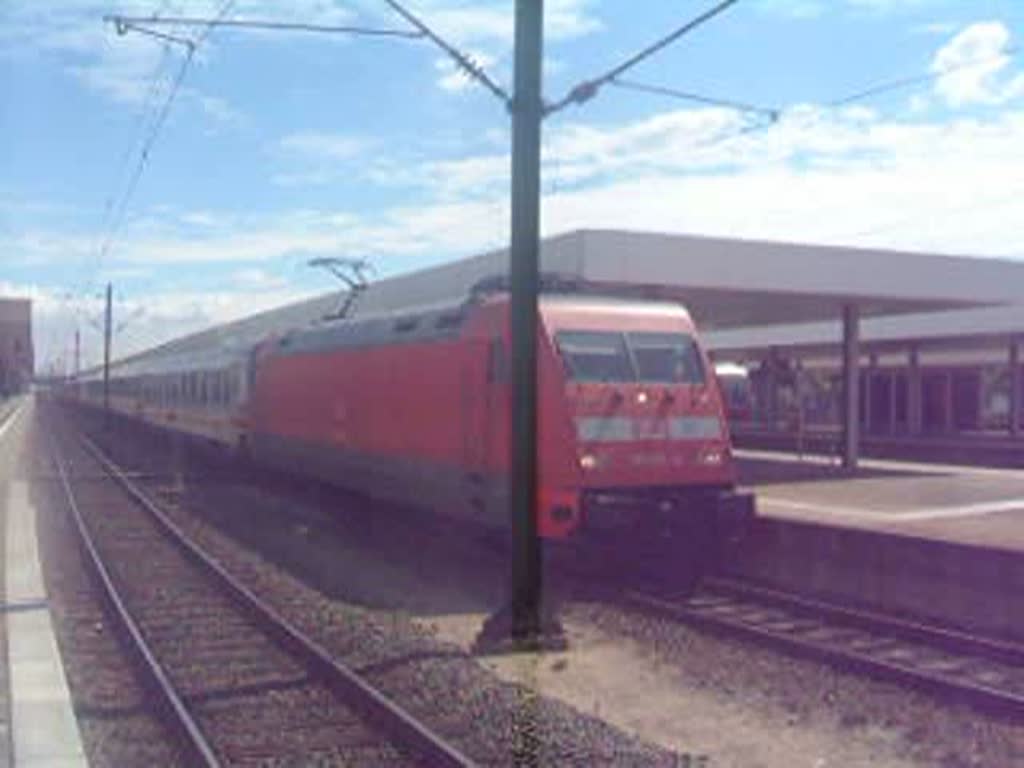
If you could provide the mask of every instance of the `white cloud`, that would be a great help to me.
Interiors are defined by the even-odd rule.
[[[460,44],[496,44],[508,49],[512,45],[514,24],[513,4],[505,2],[468,3],[441,0],[430,3],[418,3],[414,11],[441,34]],[[556,41],[577,38],[599,31],[604,26],[592,12],[593,0],[549,0],[545,4],[544,22],[546,39]]]
[[[834,11],[839,2],[835,0],[759,0],[756,5],[761,11],[784,15],[800,19],[809,19],[818,17],[829,11]],[[936,0],[841,0],[850,9],[881,15],[914,9],[932,4],[936,4]]]
[[[921,7],[935,0],[846,0],[851,6],[870,10],[878,12],[889,12],[893,11]]]
[[[3,22],[0,26],[0,50],[6,56],[30,58],[40,54],[57,57],[66,72],[85,87],[122,106],[161,105],[167,97],[186,60],[184,45],[165,44],[145,35],[134,33],[118,34],[114,25],[104,20],[104,16],[115,14],[149,16],[159,7],[165,14],[178,12],[201,16],[207,10],[215,10],[213,3],[199,4],[139,2],[91,2],[87,0],[50,0],[39,3],[21,3],[4,8]],[[178,102],[187,102],[218,126],[239,125],[245,117],[223,98],[204,93],[185,84],[176,95]],[[192,67],[203,66],[215,44],[208,38],[191,63]],[[170,34],[183,37],[194,37],[194,30],[167,29]]]
[[[981,254],[1024,255],[1024,238],[1017,223],[1024,218],[1024,186],[1016,170],[1024,166],[1024,112],[1012,112],[991,120],[963,119],[943,125],[909,121],[893,122],[862,110],[835,113],[806,108],[801,116],[768,130],[694,147],[692,126],[719,120],[718,115],[684,117],[675,113],[604,129],[573,127],[552,144],[545,170],[544,231],[551,233],[577,227],[621,227],[810,241],[852,242]],[[197,226],[186,231],[167,223],[135,222],[127,226],[108,259],[111,267],[144,265],[155,269],[194,263],[236,263],[245,268],[319,255],[358,254],[382,255],[382,271],[501,245],[507,234],[507,158],[497,154],[424,165],[422,175],[452,186],[452,193],[416,206],[399,206],[376,211],[300,210],[271,216],[207,211],[181,214],[175,219]],[[0,243],[5,253],[40,263],[70,263],[89,254],[85,237],[41,232]],[[565,169],[557,190],[549,184],[558,168]]]
[[[288,135],[279,140],[278,147],[285,152],[316,159],[348,160],[367,150],[371,145],[370,141],[361,137],[343,134],[312,132],[301,132]]]
[[[929,22],[917,25],[912,28],[914,32],[923,34],[947,36],[956,30],[959,25],[951,21],[938,21],[934,22]]]
[[[359,158],[377,144],[374,140],[347,134],[315,132],[298,132],[283,137],[270,146],[272,150],[298,162],[299,167],[277,172],[271,176],[271,183],[284,187],[309,187],[330,184],[351,173],[350,162]]]
[[[940,75],[935,85],[935,92],[954,108],[973,104],[1001,104],[1024,94],[1024,72],[1009,77],[1006,71],[1011,59],[1009,53],[1010,33],[1006,25],[998,21],[974,23],[961,31],[937,52],[931,65],[931,71]]]

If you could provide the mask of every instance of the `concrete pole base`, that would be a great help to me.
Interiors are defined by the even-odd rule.
[[[564,651],[568,649],[568,642],[562,625],[552,609],[533,609],[507,604],[486,619],[474,642],[473,653],[477,655],[499,655],[515,653],[532,653]]]

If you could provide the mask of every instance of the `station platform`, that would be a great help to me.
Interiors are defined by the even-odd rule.
[[[36,533],[36,512],[28,489],[32,479],[23,452],[28,431],[32,428],[34,404],[31,398],[21,398],[5,404],[0,414],[0,522],[4,544],[0,549],[0,565],[3,571],[3,604],[2,644],[5,651],[3,674],[6,683],[3,687],[4,757],[14,766],[88,766],[55,634],[42,571]]]
[[[1024,437],[1012,437],[1004,431],[961,431],[954,433],[938,432],[916,435],[902,433],[862,432],[860,438],[862,458],[987,467],[1001,467],[1024,470]],[[730,424],[733,443],[738,448],[779,452],[795,452],[799,450],[811,453],[838,455],[841,438],[838,427],[809,426],[802,434],[791,430],[760,427],[745,423]]]
[[[855,475],[843,471],[835,457],[737,449],[741,483],[756,494],[757,514],[746,537],[721,566],[724,573],[774,587],[837,602],[1024,642],[1024,556],[1024,470],[864,459]]]
[[[874,459],[862,459],[855,475],[845,474],[835,458],[818,454],[799,455],[787,452],[737,449],[740,483],[756,492],[758,513],[761,517],[888,532],[1014,551],[1024,551],[1024,470]]]

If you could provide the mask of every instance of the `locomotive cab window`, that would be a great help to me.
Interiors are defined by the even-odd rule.
[[[703,384],[705,380],[704,366],[696,344],[691,337],[679,333],[632,332],[627,334],[627,341],[635,362],[639,380],[649,382],[670,383]]]
[[[705,380],[703,361],[695,341],[683,333],[641,332],[622,333],[598,331],[562,331],[555,334],[556,342],[570,377],[577,381],[623,382],[632,381],[666,383],[704,384]]]
[[[623,334],[613,332],[586,331],[562,331],[555,334],[556,343],[571,378],[577,381],[633,381],[636,377],[625,344]]]

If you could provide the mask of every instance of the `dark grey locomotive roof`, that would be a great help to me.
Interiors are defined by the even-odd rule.
[[[500,289],[494,293],[474,292],[466,300],[445,302],[428,306],[359,317],[324,322],[309,328],[290,331],[273,342],[274,353],[280,355],[308,354],[335,348],[437,341],[457,337],[471,311],[489,296],[495,295]],[[589,310],[628,311],[652,311],[677,314],[689,318],[688,312],[682,305],[676,302],[624,298],[597,294],[563,293],[546,293],[541,296],[542,305],[569,305]],[[560,285],[559,290],[567,289]]]
[[[408,343],[454,338],[459,334],[468,311],[469,303],[462,301],[373,316],[325,321],[310,328],[289,331],[272,342],[274,354],[283,356],[313,353],[336,348]]]

